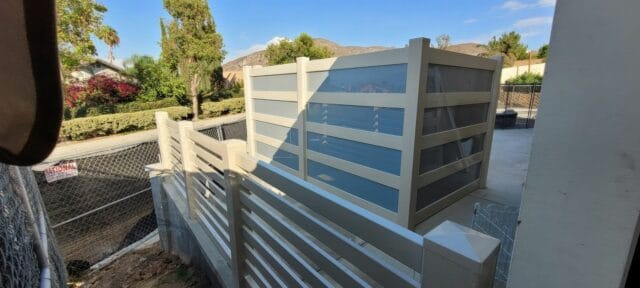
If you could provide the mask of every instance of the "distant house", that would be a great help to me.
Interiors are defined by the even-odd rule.
[[[117,79],[126,79],[126,76],[124,76],[124,68],[114,63],[105,60],[99,59],[95,59],[94,61],[83,65],[77,70],[70,73],[74,81],[85,81],[94,76],[99,75],[103,75],[111,77]]]

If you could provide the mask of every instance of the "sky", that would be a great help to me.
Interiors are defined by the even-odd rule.
[[[433,39],[442,34],[450,35],[452,44],[471,42],[486,44],[491,37],[515,30],[523,36],[522,42],[535,51],[549,40],[555,0],[394,0],[321,0],[310,1],[304,0],[211,0],[209,3],[218,31],[222,35],[227,55],[224,62],[266,48],[267,44],[283,38],[294,38],[302,32],[330,40],[342,45],[404,47],[410,38],[425,37]],[[120,61],[136,54],[158,57],[160,53],[160,18],[169,19],[161,0],[97,0],[108,8],[103,21],[117,30],[121,41],[119,46],[114,49],[115,57]],[[107,47],[97,40],[98,57],[106,59]]]

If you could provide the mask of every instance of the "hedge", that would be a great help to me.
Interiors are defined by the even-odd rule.
[[[61,128],[60,137],[60,141],[69,140],[81,140],[99,136],[103,136],[139,130],[143,130],[155,128],[155,111],[167,111],[171,119],[179,119],[187,116],[190,111],[188,107],[169,107],[161,109],[143,111],[130,113],[120,113],[81,118],[64,121]]]
[[[118,104],[110,105],[101,105],[93,107],[87,107],[81,106],[74,108],[65,107],[64,116],[65,120],[67,120],[84,117],[90,117],[108,114],[137,112],[142,111],[171,107],[180,105],[176,98],[170,97],[171,98],[166,98],[156,101],[146,102],[138,101]]]
[[[228,114],[235,114],[240,113],[244,111],[244,98],[231,98],[216,102],[205,102],[201,104],[202,113],[201,118],[210,118],[217,117]]]
[[[190,108],[181,106],[175,106],[166,108],[127,113],[110,114],[91,117],[86,117],[63,121],[60,134],[60,141],[71,140],[81,140],[95,137],[155,128],[155,111],[164,111],[168,112],[170,118],[176,119],[186,118],[191,112]],[[244,111],[244,98],[233,98],[217,102],[206,102],[202,104],[203,118],[217,117],[223,115],[240,113]]]

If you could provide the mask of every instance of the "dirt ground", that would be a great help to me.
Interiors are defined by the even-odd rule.
[[[108,265],[99,270],[90,272],[79,279],[75,279],[70,286],[75,288],[104,287],[110,287],[145,288],[150,287],[169,288],[190,287],[194,288],[203,287],[212,287],[206,275],[194,268],[183,264],[177,256],[171,255],[161,250],[157,242],[149,247],[141,250],[133,251],[124,255]]]

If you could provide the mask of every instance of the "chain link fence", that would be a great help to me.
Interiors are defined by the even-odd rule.
[[[157,228],[149,179],[144,166],[158,162],[158,143],[154,140],[115,149],[108,149],[95,153],[51,163],[49,167],[43,167],[34,172],[39,187],[63,256],[70,276],[79,275],[93,265],[122,249],[142,239]],[[232,123],[205,129],[200,131],[216,139],[246,139],[246,128],[244,120]]]
[[[474,214],[472,220],[472,228],[478,231],[499,239],[501,243],[496,269],[495,281],[494,287],[499,288],[506,286],[509,270],[509,266],[513,249],[514,239],[517,226],[517,220],[519,211],[517,207],[494,204],[489,204],[485,206],[476,203],[474,207]]]
[[[50,270],[51,287],[58,288],[66,287],[66,275],[64,265],[56,244],[56,240],[50,229],[43,203],[34,178],[29,169],[13,167],[0,163],[0,287],[39,287],[41,279],[41,270],[46,265],[38,254],[38,247],[44,247],[47,254],[46,261]],[[47,244],[38,243],[37,236],[42,234],[46,235]],[[43,217],[43,226],[39,224],[35,217]],[[35,231],[34,227],[47,230],[43,231]],[[19,193],[24,193],[25,197],[21,197]]]

